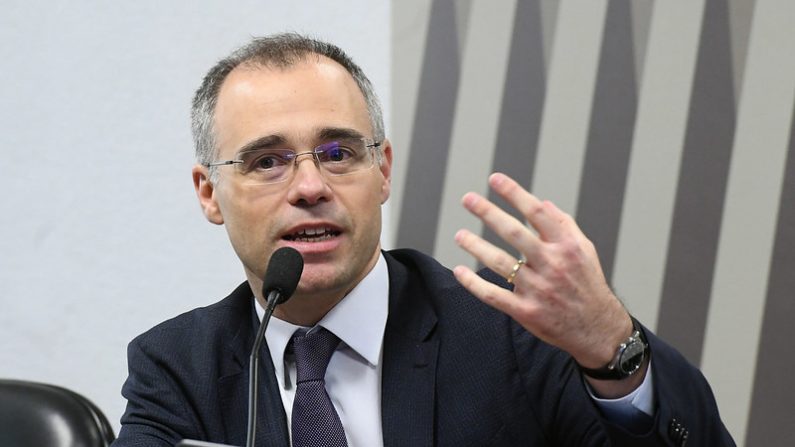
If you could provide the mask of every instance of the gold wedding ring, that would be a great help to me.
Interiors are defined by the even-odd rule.
[[[517,273],[522,266],[525,262],[524,260],[520,259],[518,259],[515,264],[514,264],[510,273],[506,279],[509,284],[513,284],[513,282],[515,278]]]

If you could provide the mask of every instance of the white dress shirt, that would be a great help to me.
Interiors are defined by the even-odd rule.
[[[374,267],[362,281],[315,326],[322,326],[340,338],[341,342],[329,363],[325,378],[327,391],[343,425],[349,446],[383,446],[381,418],[381,390],[382,348],[389,303],[389,277],[385,258],[382,254]],[[285,350],[294,332],[301,327],[274,317],[266,330],[266,340],[272,359],[287,419],[287,425],[291,428],[291,414],[295,395],[296,367],[293,358],[285,358]],[[653,415],[653,401],[651,368],[648,368],[647,376],[642,385],[631,394],[619,399],[599,399],[590,395],[607,416],[635,413],[638,409],[649,415]],[[257,301],[256,310],[261,321],[264,310]]]
[[[389,278],[385,258],[381,255],[377,263],[367,276],[316,325],[324,327],[340,338],[341,342],[329,363],[325,378],[327,391],[340,418],[350,447],[361,446],[383,446],[381,418],[381,377],[383,340],[388,311]],[[291,424],[292,405],[295,395],[296,369],[294,359],[284,357],[286,347],[294,332],[301,327],[273,317],[266,331],[266,339],[271,355],[289,428]],[[264,315],[264,309],[257,303],[257,312],[260,318]]]

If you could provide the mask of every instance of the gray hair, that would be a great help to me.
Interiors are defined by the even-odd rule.
[[[385,138],[383,115],[380,103],[371,83],[359,66],[340,48],[332,44],[293,33],[285,33],[265,37],[255,38],[249,43],[235,51],[212,67],[204,78],[193,99],[191,114],[193,137],[197,162],[205,165],[214,161],[218,155],[215,136],[214,121],[215,111],[221,86],[226,78],[233,69],[242,64],[253,64],[265,67],[284,69],[306,60],[307,56],[313,54],[324,56],[342,65],[351,75],[365,98],[373,133],[373,138],[377,143]],[[215,180],[215,170],[211,170],[211,178]]]

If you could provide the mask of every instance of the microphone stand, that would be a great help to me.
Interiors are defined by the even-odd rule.
[[[272,314],[281,297],[281,292],[277,289],[269,293],[267,299],[267,303],[263,317],[255,338],[250,357],[249,374],[248,405],[247,436],[246,447],[254,447],[256,431],[257,411],[258,377],[260,350],[261,345],[264,339],[265,332]]]

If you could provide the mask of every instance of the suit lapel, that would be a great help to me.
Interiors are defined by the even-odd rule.
[[[221,405],[221,412],[229,443],[236,445],[246,445],[248,405],[248,374],[250,351],[259,323],[255,310],[250,288],[245,283],[232,294],[237,296],[239,305],[232,325],[238,329],[225,344],[228,355],[223,357],[222,375],[218,380]],[[289,436],[287,431],[286,418],[270,354],[266,343],[262,343],[259,362],[258,380],[259,384],[257,419],[256,446],[280,446],[289,447]]]
[[[437,322],[436,315],[425,296],[428,292],[419,280],[411,280],[411,271],[386,253],[390,280],[390,308],[384,338],[382,380],[382,426],[385,446],[411,445],[416,446],[432,446],[434,441],[436,363],[439,342],[433,331]]]

